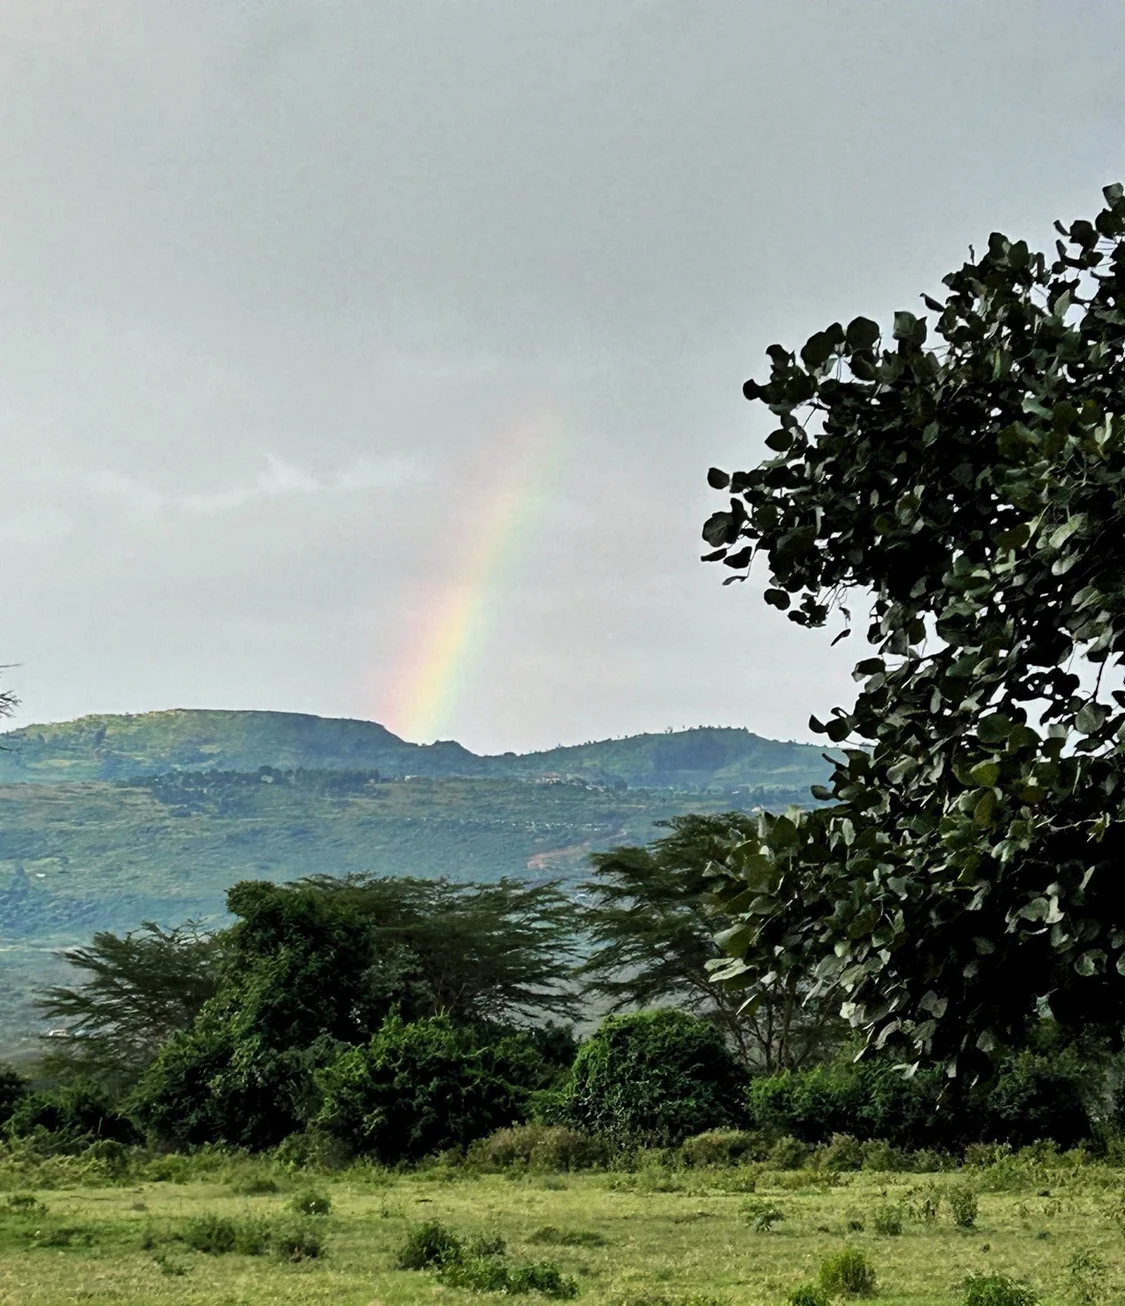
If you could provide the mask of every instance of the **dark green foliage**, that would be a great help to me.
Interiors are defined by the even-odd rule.
[[[547,1171],[579,1170],[603,1163],[608,1159],[607,1148],[602,1140],[563,1126],[529,1123],[503,1128],[472,1144],[466,1159],[473,1164],[488,1169],[504,1169],[512,1165]]]
[[[843,1295],[866,1297],[874,1295],[876,1288],[876,1275],[873,1267],[862,1251],[853,1247],[848,1247],[823,1259],[818,1276],[819,1285],[832,1296]]]
[[[411,1230],[398,1253],[396,1262],[399,1269],[415,1271],[439,1267],[462,1259],[463,1245],[459,1236],[436,1220],[416,1226]]]
[[[876,1233],[887,1236],[896,1236],[901,1235],[903,1228],[903,1209],[901,1205],[896,1203],[884,1203],[875,1209],[872,1219],[872,1227]]]
[[[0,1064],[0,1128],[7,1123],[17,1106],[30,1090],[29,1082],[13,1068]]]
[[[473,1291],[521,1294],[533,1291],[552,1298],[567,1299],[577,1296],[577,1284],[549,1262],[514,1265],[507,1263],[503,1240],[478,1240],[467,1246],[458,1235],[439,1222],[434,1221],[414,1227],[399,1251],[396,1264],[402,1270],[436,1270],[443,1284]]]
[[[787,1299],[788,1306],[831,1306],[831,1296],[821,1285],[814,1283],[806,1283],[800,1285],[791,1292]]]
[[[188,1247],[204,1253],[216,1255],[229,1253],[234,1251],[237,1234],[236,1222],[232,1218],[219,1216],[212,1212],[189,1220],[182,1233],[182,1239]]]
[[[955,1225],[960,1228],[969,1229],[974,1227],[977,1218],[979,1205],[976,1191],[970,1184],[963,1182],[951,1185],[946,1194]]]
[[[757,818],[736,811],[715,815],[689,815],[658,823],[670,831],[645,847],[620,847],[590,856],[596,878],[586,886],[591,901],[583,923],[595,948],[579,970],[589,992],[609,1001],[610,1011],[672,1005],[713,1021],[722,1029],[743,1060],[770,1072],[802,1064],[822,1051],[840,1026],[833,1010],[823,1002],[809,999],[807,978],[796,973],[762,988],[758,1002],[745,1010],[745,995],[715,984],[709,966],[722,955],[713,938],[728,922],[716,916],[709,868],[757,831]]]
[[[908,1078],[887,1059],[838,1063],[751,1081],[747,1099],[752,1127],[769,1136],[789,1136],[817,1145],[845,1132],[861,1141],[878,1139],[903,1150],[925,1148],[954,1151],[976,1142],[998,1142],[1020,1147],[1041,1138],[1050,1138],[1066,1149],[1092,1137],[1095,1132],[1088,1105],[1090,1090],[1100,1082],[1100,1072],[1065,1050],[1050,1054],[1022,1052],[1003,1058],[992,1077],[974,1086],[948,1083],[937,1070],[923,1070]]]
[[[229,891],[229,908],[242,919],[223,937],[224,960],[218,991],[204,1006],[192,1028],[166,1045],[146,1072],[133,1099],[137,1114],[155,1138],[188,1144],[223,1142],[254,1148],[269,1147],[306,1125],[319,1106],[314,1073],[335,1060],[342,1047],[364,1044],[393,1009],[428,1016],[443,1008],[481,1031],[468,1078],[508,1079],[519,1091],[506,1090],[480,1118],[484,1133],[523,1114],[527,1090],[548,1088],[569,1062],[574,1046],[570,1031],[548,1024],[515,1039],[495,1023],[535,1011],[569,1012],[575,1002],[565,983],[571,967],[575,913],[568,899],[551,884],[532,886],[509,881],[488,885],[351,877],[335,881],[323,877],[289,886],[244,881]],[[415,1132],[426,1140],[438,1135],[422,1123]],[[453,1130],[457,1143],[479,1136]]]
[[[305,1223],[293,1223],[282,1226],[272,1234],[271,1242],[275,1253],[282,1261],[294,1262],[323,1258],[326,1252],[324,1230],[320,1227]]]
[[[665,1010],[607,1018],[579,1051],[561,1108],[575,1127],[622,1142],[663,1146],[680,1144],[685,1138],[711,1129],[739,1127],[744,1119],[745,1076],[718,1029],[711,1023],[680,1011]]]
[[[964,1282],[963,1306],[1037,1306],[1038,1296],[1030,1286],[1016,1281],[1005,1274],[989,1275],[969,1275]]]
[[[1114,671],[1125,653],[1125,426],[1120,403],[1125,354],[1125,187],[1112,185],[1095,220],[1062,226],[1054,260],[993,232],[985,252],[945,278],[945,302],[930,301],[938,347],[926,349],[927,321],[902,311],[887,334],[863,317],[816,333],[798,354],[774,344],[770,380],[744,387],[778,422],[767,443],[776,456],[748,472],[712,475],[733,497],[703,528],[712,553],[742,574],[755,552],[767,556],[772,580],[764,598],[802,626],[820,626],[853,588],[871,594],[870,655],[857,662],[858,699],[812,727],[846,747],[821,810],[762,818],[758,835],[727,858],[726,900],[743,928],[728,937],[730,979],[814,968],[824,988],[838,987],[872,1047],[901,1041],[911,1056],[974,1072],[1000,1047],[1021,1045],[1034,1021],[1049,1013],[1065,1031],[1099,1027],[1116,1036],[1125,1022],[1125,903],[1118,874],[1125,850],[1125,757],[1120,746],[1125,700]]]
[[[172,1035],[190,1028],[202,1008],[217,990],[225,936],[201,931],[193,922],[167,931],[151,922],[120,937],[110,932],[97,933],[91,946],[68,950],[61,955],[85,977],[78,986],[57,986],[47,989],[37,1003],[43,1015],[67,1029],[67,1038],[47,1043],[46,1067],[58,1072],[98,1078],[118,1088],[133,1082]]]
[[[338,1042],[363,1038],[366,991],[363,977],[371,954],[366,925],[342,902],[312,888],[290,889],[259,882],[243,882],[230,889],[227,905],[241,919],[228,933],[223,977],[218,993],[205,1005],[192,1029],[169,1042],[143,1076],[133,1099],[135,1113],[156,1138],[183,1143],[223,1142],[254,1148],[270,1147],[303,1125],[309,1113],[313,1071],[334,1056]]]
[[[332,1206],[331,1198],[326,1194],[311,1189],[294,1195],[289,1204],[291,1210],[300,1215],[313,1216],[325,1216],[330,1213]]]
[[[122,1112],[103,1088],[88,1081],[79,1080],[50,1090],[28,1092],[19,1099],[8,1121],[8,1130],[17,1137],[36,1137],[44,1147],[61,1152],[80,1151],[95,1143],[110,1144],[138,1143],[140,1136],[132,1120]]]
[[[569,980],[575,959],[579,918],[570,896],[553,883],[533,884],[503,878],[495,884],[361,875],[342,878],[315,877],[299,883],[352,911],[368,928],[372,958],[365,978],[369,1011],[380,1018],[393,1006],[408,1020],[444,1013],[458,1023],[506,1023],[551,1015],[574,1019],[579,1009]],[[544,1032],[544,1051],[569,1063],[574,1047],[568,1031],[552,1026],[553,1034]],[[559,1046],[548,1047],[552,1036]]]
[[[372,1155],[387,1163],[417,1159],[452,1148],[463,1147],[520,1118],[540,1069],[533,1044],[515,1034],[494,1042],[482,1041],[470,1027],[458,1027],[442,1016],[408,1024],[392,1015],[366,1046],[345,1050],[317,1076],[323,1103],[316,1122],[319,1128],[347,1143],[355,1152]]]
[[[551,1262],[536,1262],[513,1266],[498,1258],[480,1257],[447,1266],[441,1270],[439,1276],[444,1283],[478,1292],[497,1292],[509,1295],[519,1295],[534,1292],[546,1297],[559,1300],[570,1300],[578,1295],[578,1283]]]

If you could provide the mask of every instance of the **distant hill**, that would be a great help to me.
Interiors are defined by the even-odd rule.
[[[35,988],[64,977],[53,951],[87,941],[96,930],[127,931],[150,919],[168,926],[192,917],[221,921],[226,888],[241,878],[292,880],[308,874],[357,872],[491,881],[506,875],[576,880],[586,875],[589,853],[621,843],[646,842],[658,832],[653,823],[689,811],[749,810],[809,801],[808,785],[825,778],[828,768],[818,748],[763,739],[743,729],[702,729],[597,742],[524,755],[478,756],[454,742],[412,745],[375,723],[272,712],[173,711],[130,716],[102,716],[11,731],[0,739],[0,1062],[7,1047],[17,1052],[40,1025],[26,1002]]]
[[[720,788],[772,785],[805,789],[828,772],[821,747],[765,739],[744,729],[707,727],[671,733],[647,734],[519,755],[480,756],[449,740],[423,746],[407,742],[375,722],[279,712],[176,710],[133,715],[99,715],[57,724],[32,725],[0,734],[0,784],[125,779],[183,770],[255,771],[259,768],[374,771],[385,777],[527,777],[554,774],[653,788]]]

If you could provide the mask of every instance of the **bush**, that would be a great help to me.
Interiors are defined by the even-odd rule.
[[[763,1160],[767,1151],[760,1136],[752,1132],[741,1130],[711,1130],[685,1139],[680,1150],[682,1159],[686,1165],[694,1167],[731,1166],[750,1160]]]
[[[540,1262],[510,1267],[504,1260],[493,1257],[477,1257],[446,1264],[439,1272],[439,1277],[444,1284],[473,1291],[515,1295],[533,1292],[555,1299],[568,1300],[578,1295],[578,1285],[574,1279],[563,1274],[557,1266],[550,1262]]]
[[[969,1275],[964,1282],[963,1306],[1036,1306],[1039,1298],[1029,1286],[1019,1283],[1004,1274],[990,1275]]]
[[[21,1101],[30,1092],[30,1086],[27,1080],[11,1066],[0,1064],[0,1127],[6,1124]]]
[[[276,1255],[282,1260],[292,1262],[321,1258],[325,1255],[324,1236],[322,1229],[306,1224],[296,1223],[284,1226],[274,1235],[273,1244]]]
[[[189,1220],[182,1234],[183,1241],[194,1250],[213,1255],[226,1254],[234,1251],[237,1234],[237,1228],[234,1220],[210,1213]]]
[[[140,1136],[132,1121],[120,1111],[106,1092],[90,1082],[78,1080],[49,1092],[35,1091],[22,1094],[14,1104],[8,1122],[8,1130],[15,1137],[33,1137],[49,1151],[74,1153],[85,1149],[95,1142],[134,1144],[140,1141]]]
[[[974,1227],[978,1212],[978,1200],[976,1192],[970,1184],[960,1183],[950,1186],[946,1194],[955,1225],[967,1229]]]
[[[807,1283],[800,1285],[791,1292],[787,1299],[788,1306],[831,1306],[831,1296],[823,1287],[815,1283]]]
[[[633,1015],[609,1017],[580,1049],[562,1102],[565,1115],[573,1127],[608,1137],[617,1145],[675,1146],[701,1132],[742,1126],[744,1119],[744,1074],[715,1026],[681,1011],[660,1010]]]
[[[399,1269],[416,1271],[431,1268],[436,1268],[460,1260],[463,1255],[463,1246],[460,1238],[451,1230],[436,1220],[414,1227],[399,1251],[396,1263]]]
[[[797,1170],[804,1166],[812,1152],[808,1145],[790,1136],[782,1136],[772,1145],[767,1153],[766,1160],[771,1167],[781,1170]]]
[[[912,1159],[884,1140],[873,1140],[862,1145],[862,1168],[867,1171],[876,1172],[896,1172],[908,1168]]]
[[[825,1258],[822,1262],[818,1277],[819,1286],[830,1295],[872,1296],[876,1290],[876,1273],[864,1254],[856,1248],[849,1247]]]
[[[416,1160],[438,1152],[464,1147],[521,1117],[538,1070],[531,1043],[512,1035],[492,1044],[480,1044],[474,1032],[438,1016],[408,1024],[391,1015],[366,1046],[347,1049],[317,1075],[323,1103],[315,1124],[361,1154],[370,1154],[386,1164]]]
[[[1062,1150],[1070,1149],[1095,1134],[1088,1101],[1090,1084],[1101,1079],[1071,1051],[1031,1052],[1012,1053],[1000,1063],[992,1080],[962,1091],[929,1069],[908,1078],[887,1059],[840,1063],[755,1079],[749,1087],[747,1100],[750,1126],[772,1137],[788,1135],[810,1144],[823,1144],[837,1134],[848,1134],[864,1142],[879,1139],[898,1149],[958,1150],[975,1143],[998,1143],[1020,1148],[1041,1139],[1052,1139]]]
[[[466,1156],[467,1161],[487,1169],[503,1170],[514,1164],[521,1164],[530,1168],[556,1171],[581,1169],[603,1163],[608,1159],[605,1146],[600,1140],[566,1127],[537,1124],[524,1124],[504,1128],[472,1144]]]
[[[903,1228],[903,1214],[902,1207],[897,1204],[888,1203],[882,1205],[875,1210],[872,1221],[875,1232],[887,1236],[896,1236],[901,1235]]]
[[[295,1214],[310,1216],[325,1216],[330,1213],[332,1205],[331,1199],[327,1194],[310,1190],[294,1195],[289,1204],[290,1208]]]
[[[864,1147],[857,1139],[848,1134],[835,1134],[828,1143],[822,1146],[815,1154],[815,1160],[818,1167],[829,1172],[859,1171],[862,1167],[865,1157]]]

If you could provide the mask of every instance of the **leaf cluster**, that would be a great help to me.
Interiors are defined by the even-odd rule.
[[[811,726],[845,749],[820,810],[761,818],[758,833],[727,858],[724,904],[742,923],[724,943],[731,959],[720,976],[785,974],[814,960],[819,983],[841,989],[848,1013],[874,1047],[898,1041],[910,1056],[980,1071],[998,1046],[1022,1041],[1036,1018],[1119,1031],[1125,1023],[1125,895],[1119,871],[1125,847],[1121,740],[1125,739],[1125,691],[1114,687],[1125,648],[1125,189],[1113,185],[1097,218],[1061,226],[1054,259],[994,232],[985,252],[946,277],[943,301],[924,297],[934,320],[898,312],[891,333],[862,317],[818,331],[798,353],[772,345],[770,379],[744,387],[777,421],[767,443],[773,456],[748,472],[711,471],[710,484],[730,491],[729,507],[712,515],[703,530],[713,559],[743,574],[756,553],[766,556],[771,578],[764,599],[802,627],[822,627],[836,610],[858,589],[870,596],[869,655],[856,662],[857,700]]]

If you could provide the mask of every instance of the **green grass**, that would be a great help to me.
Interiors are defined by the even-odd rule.
[[[754,1169],[754,1199],[785,1212],[768,1230],[756,1230],[746,1216],[745,1172],[677,1172],[666,1185],[621,1185],[613,1174],[511,1177],[442,1169],[398,1177],[361,1169],[315,1179],[331,1199],[331,1214],[314,1220],[323,1255],[291,1261],[277,1255],[212,1254],[193,1250],[182,1237],[206,1219],[282,1231],[293,1225],[292,1196],[307,1189],[308,1176],[281,1176],[278,1193],[235,1195],[229,1167],[186,1183],[148,1182],[119,1187],[19,1188],[34,1203],[0,1204],[0,1302],[23,1306],[179,1304],[257,1306],[271,1303],[402,1306],[489,1301],[464,1288],[440,1284],[434,1272],[396,1269],[398,1254],[413,1227],[438,1220],[466,1241],[502,1239],[512,1268],[549,1259],[563,1275],[577,1279],[581,1300],[593,1306],[684,1306],[694,1300],[745,1306],[783,1302],[798,1285],[816,1281],[823,1261],[850,1246],[861,1252],[877,1272],[878,1300],[892,1306],[959,1306],[968,1276],[1005,1276],[1032,1285],[1044,1306],[1066,1306],[1073,1294],[1073,1258],[1080,1248],[1104,1265],[1105,1302],[1118,1301],[1125,1284],[1125,1237],[1114,1217],[1125,1186],[1125,1173],[1091,1165],[1047,1172],[1037,1169],[965,1172],[980,1194],[974,1228],[958,1228],[946,1203],[935,1222],[907,1216],[899,1236],[875,1233],[872,1214],[889,1203],[919,1210],[916,1188],[955,1183],[961,1176],[858,1173],[794,1188],[790,1175]],[[866,1231],[847,1230],[859,1212]]]

